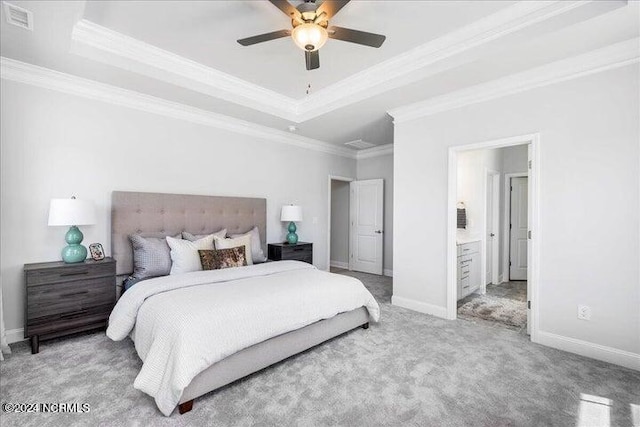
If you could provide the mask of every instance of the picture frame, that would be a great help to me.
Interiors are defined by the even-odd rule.
[[[95,261],[99,261],[104,259],[105,258],[103,246],[99,243],[93,243],[89,245],[89,247],[91,258]]]

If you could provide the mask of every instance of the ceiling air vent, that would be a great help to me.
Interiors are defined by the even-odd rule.
[[[5,14],[6,20],[9,23],[28,30],[33,30],[33,16],[32,12],[12,4],[3,1],[3,6]]]
[[[376,145],[371,143],[358,139],[360,140],[349,141],[351,142],[346,142],[345,145],[358,149],[363,149],[370,148],[375,146]]]

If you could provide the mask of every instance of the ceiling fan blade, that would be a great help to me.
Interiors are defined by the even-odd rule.
[[[289,1],[285,0],[269,0],[271,3],[292,19],[300,20],[301,14]]]
[[[317,49],[316,51],[308,52],[310,51],[305,51],[305,56],[306,68],[307,70],[311,70],[319,68],[320,65],[319,60],[319,52]]]
[[[316,11],[317,14],[324,12],[328,15],[328,19],[332,18],[335,15],[351,0],[325,0],[318,8]]]
[[[244,46],[247,46],[276,39],[292,35],[290,30],[280,30],[278,31],[272,32],[254,36],[242,39],[237,40],[238,43]]]
[[[344,41],[373,47],[378,48],[382,45],[386,38],[386,36],[362,31],[339,27],[333,26],[328,29],[328,37],[330,38]]]

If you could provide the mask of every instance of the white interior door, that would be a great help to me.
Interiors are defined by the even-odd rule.
[[[513,177],[511,181],[510,229],[510,255],[509,280],[527,280],[528,250],[528,177]]]
[[[350,205],[351,215],[351,225],[350,229],[351,239],[350,269],[358,271],[382,275],[383,269],[383,179],[375,179],[371,180],[355,181],[350,182],[351,201]]]

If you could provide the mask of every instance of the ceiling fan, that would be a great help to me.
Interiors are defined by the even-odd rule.
[[[382,35],[334,26],[329,27],[329,20],[347,4],[349,0],[324,1],[306,0],[295,8],[288,0],[268,0],[275,6],[291,18],[292,30],[281,30],[237,40],[240,45],[247,46],[284,37],[291,36],[298,47],[305,51],[306,70],[311,70],[319,68],[319,49],[324,45],[328,38],[379,48],[387,38]]]

